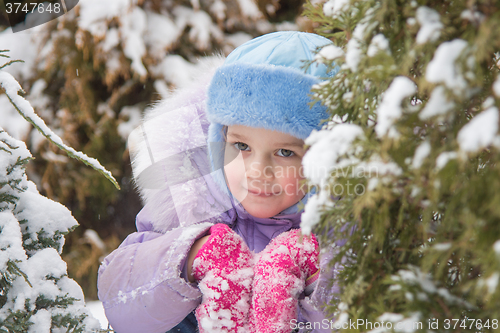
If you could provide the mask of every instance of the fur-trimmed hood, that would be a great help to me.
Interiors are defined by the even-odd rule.
[[[179,226],[183,226],[219,217],[232,208],[229,198],[229,193],[223,191],[214,184],[208,154],[207,138],[209,123],[206,116],[206,91],[214,72],[224,61],[224,57],[215,57],[205,62],[197,80],[187,88],[178,90],[168,98],[160,102],[145,112],[141,125],[132,132],[128,141],[135,185],[146,207],[152,230],[163,233]]]

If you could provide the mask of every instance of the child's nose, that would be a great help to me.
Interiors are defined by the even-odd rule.
[[[273,178],[274,177],[274,173],[273,168],[269,163],[266,163],[266,161],[256,159],[252,161],[247,169],[247,176],[248,178],[257,179],[268,180]]]

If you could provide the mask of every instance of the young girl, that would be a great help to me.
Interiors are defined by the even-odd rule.
[[[139,148],[133,163],[136,181],[146,203],[136,220],[138,232],[132,234],[112,253],[104,259],[99,271],[99,297],[103,303],[110,324],[118,333],[137,332],[251,332],[281,333],[310,328],[315,332],[330,332],[331,325],[320,308],[333,296],[334,289],[328,287],[333,273],[331,269],[320,270],[327,262],[326,258],[318,259],[318,244],[314,236],[306,237],[300,234],[300,206],[309,197],[303,190],[301,160],[305,152],[303,140],[327,118],[326,109],[318,103],[311,106],[310,90],[312,86],[327,76],[326,66],[313,64],[304,71],[305,61],[314,59],[314,50],[331,42],[315,34],[296,32],[278,32],[256,38],[235,49],[214,73],[208,74],[211,79],[208,87],[203,77],[197,85],[162,104],[150,113],[140,131],[144,149]]]

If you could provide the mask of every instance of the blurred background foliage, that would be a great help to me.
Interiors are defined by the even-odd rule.
[[[28,167],[28,177],[37,183],[38,188],[42,194],[67,206],[81,226],[67,236],[63,256],[68,265],[69,275],[81,285],[88,300],[97,298],[96,281],[98,268],[103,256],[115,249],[126,236],[135,230],[135,216],[141,208],[141,202],[133,187],[132,174],[126,142],[127,136],[140,122],[142,113],[156,101],[169,96],[175,88],[180,88],[195,80],[200,67],[200,60],[216,54],[226,55],[239,45],[254,37],[277,30],[293,30],[312,31],[313,23],[301,15],[303,10],[304,0],[283,1],[277,0],[190,0],[122,0],[111,3],[95,0],[82,0],[72,11],[50,22],[15,34],[4,25],[0,34],[0,49],[10,49],[12,58],[25,60],[24,64],[15,64],[8,69],[20,82],[26,91],[26,97],[51,129],[60,135],[67,144],[99,160],[117,179],[122,188],[119,192],[109,181],[80,162],[70,159],[19,118],[4,95],[0,95],[0,125],[15,137],[26,142],[35,159]]]

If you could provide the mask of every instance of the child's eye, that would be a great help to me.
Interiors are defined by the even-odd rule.
[[[295,153],[293,151],[285,149],[279,149],[277,154],[279,155],[277,156],[286,157],[290,157],[294,155]]]
[[[241,142],[237,142],[233,144],[238,150],[245,151],[249,150],[249,146],[246,144]]]

